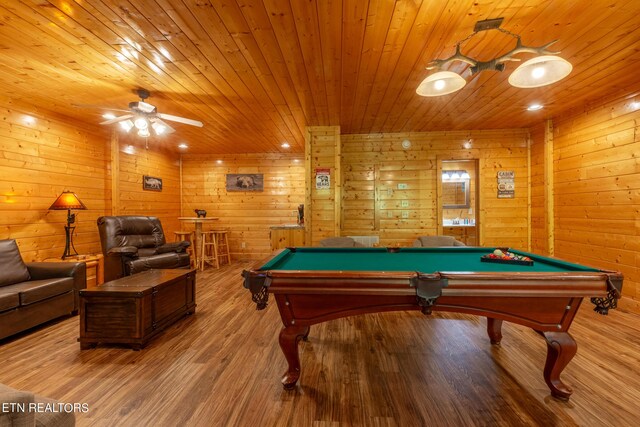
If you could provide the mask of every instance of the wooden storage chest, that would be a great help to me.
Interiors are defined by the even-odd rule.
[[[100,343],[117,343],[128,344],[138,351],[152,338],[182,317],[195,312],[195,289],[196,275],[195,270],[178,269],[152,270],[108,282],[100,286],[80,290],[80,334],[79,341],[82,350]]]

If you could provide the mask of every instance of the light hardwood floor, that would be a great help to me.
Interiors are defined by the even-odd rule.
[[[502,346],[491,346],[486,334],[484,319],[466,315],[437,313],[429,317],[413,311],[367,315],[331,321],[312,327],[308,342],[301,343],[302,374],[299,385],[294,391],[284,391],[279,381],[286,365],[277,343],[281,323],[274,303],[264,311],[256,311],[248,291],[242,288],[241,270],[250,264],[234,263],[219,269],[198,273],[197,313],[177,323],[138,352],[120,346],[103,346],[81,352],[78,342],[78,317],[69,318],[0,344],[0,382],[68,402],[88,403],[89,413],[76,415],[78,426],[339,426],[491,426],[495,425],[586,426],[635,426],[640,416],[640,316],[615,310],[608,317],[596,315],[585,300],[570,331],[578,343],[578,353],[563,373],[563,380],[575,389],[569,403],[552,399],[541,375],[546,355],[545,340],[529,329],[504,322]]]

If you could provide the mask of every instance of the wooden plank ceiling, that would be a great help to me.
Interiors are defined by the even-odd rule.
[[[204,121],[203,129],[171,122],[177,133],[149,140],[174,149],[178,142],[187,141],[190,153],[282,152],[281,142],[290,142],[292,152],[303,152],[303,131],[306,125],[340,125],[342,133],[366,133],[528,127],[565,110],[593,102],[611,93],[640,91],[640,1],[471,0],[467,1],[389,0],[1,0],[0,5],[0,75],[4,96],[89,123],[98,123],[109,109],[126,109],[129,102],[138,100],[134,89],[145,88],[152,92],[148,101],[160,112]],[[554,47],[575,67],[569,78],[541,89],[516,89],[506,79],[519,63],[509,62],[504,72],[485,71],[468,78],[468,84],[460,92],[439,98],[426,98],[415,95],[416,86],[430,73],[424,69],[430,60],[453,55],[456,43],[472,33],[475,21],[504,16],[503,28],[520,35],[525,46],[538,46],[559,38]],[[478,33],[462,45],[463,54],[485,61],[511,50],[516,43],[508,35],[495,30]],[[531,113],[524,108],[534,101],[546,105],[542,111]],[[448,68],[461,72],[466,65],[457,61]],[[77,104],[101,105],[108,108],[78,108]]]

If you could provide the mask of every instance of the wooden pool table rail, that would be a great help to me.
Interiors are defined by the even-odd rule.
[[[530,327],[544,337],[547,343],[547,355],[543,375],[553,397],[567,401],[573,390],[560,380],[560,374],[576,353],[577,347],[568,330],[584,297],[606,297],[613,288],[620,290],[623,276],[615,272],[518,273],[444,272],[426,275],[414,272],[302,271],[273,270],[269,271],[243,271],[246,286],[255,295],[261,292],[263,300],[256,303],[266,305],[269,292],[273,294],[284,325],[278,340],[289,366],[282,379],[285,389],[293,388],[300,377],[298,342],[308,336],[311,325],[343,317],[361,314],[401,310],[420,310],[427,314],[433,310],[465,313],[487,317],[487,331],[492,344],[497,345],[501,340],[501,325],[504,320]],[[439,293],[426,308],[420,297],[420,277],[440,283]]]

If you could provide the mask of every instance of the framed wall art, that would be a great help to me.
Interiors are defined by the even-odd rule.
[[[264,191],[264,179],[263,174],[226,174],[226,191],[257,191],[259,192]]]
[[[155,177],[143,175],[143,190],[156,191],[162,191],[163,184],[162,182],[162,178]]]

